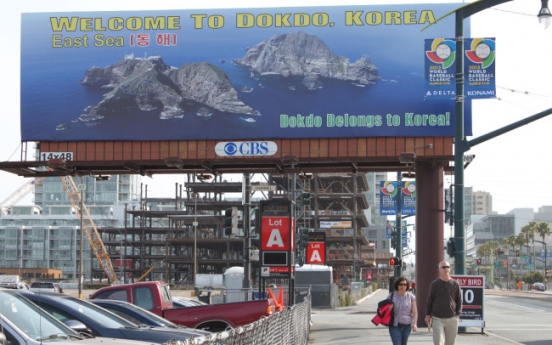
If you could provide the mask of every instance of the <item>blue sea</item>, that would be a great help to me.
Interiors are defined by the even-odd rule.
[[[413,34],[416,40],[398,32],[393,45],[386,40],[357,31],[346,39],[327,28],[304,30],[320,37],[334,52],[355,61],[365,54],[370,56],[378,68],[381,79],[374,84],[360,87],[349,82],[322,78],[323,87],[311,92],[301,85],[301,77],[284,78],[278,75],[252,75],[247,68],[233,64],[231,60],[245,56],[247,48],[276,34],[295,30],[272,29],[251,31],[250,35],[236,35],[234,31],[197,35],[179,33],[179,44],[173,47],[71,48],[49,48],[51,32],[42,33],[40,14],[26,20],[23,16],[21,90],[22,141],[145,140],[172,140],[213,139],[226,140],[325,137],[424,136],[452,135],[454,126],[452,119],[449,126],[438,128],[422,127],[408,128],[402,123],[398,126],[387,125],[386,114],[403,116],[406,111],[421,114],[433,114],[454,113],[454,101],[424,101],[424,42],[417,32]],[[87,70],[94,66],[105,67],[123,59],[128,53],[138,57],[161,55],[167,65],[179,67],[185,63],[207,61],[219,67],[228,75],[243,102],[260,112],[260,116],[224,113],[215,110],[208,120],[195,114],[202,104],[191,105],[182,118],[160,120],[158,111],[121,113],[90,124],[77,119],[80,115],[87,113],[86,108],[100,102],[109,90],[93,88],[79,84]],[[384,125],[377,127],[356,127],[326,128],[326,114],[343,115],[382,115]],[[318,128],[280,128],[280,117],[283,113],[289,116],[322,116],[325,125]],[[250,87],[252,92],[243,92],[241,87]],[[253,118],[256,122],[246,122],[245,118]],[[63,130],[56,130],[61,125],[65,125]]]

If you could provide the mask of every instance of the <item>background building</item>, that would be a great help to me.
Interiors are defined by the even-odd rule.
[[[83,234],[83,252],[81,257],[80,249],[81,233],[81,220],[77,216],[60,177],[48,177],[36,184],[33,189],[21,189],[23,193],[34,192],[34,206],[15,206],[3,208],[0,220],[0,267],[16,269],[23,271],[40,268],[61,270],[63,279],[75,279],[78,275],[80,260],[82,256],[85,279],[91,279],[93,271],[101,269],[97,260],[95,260],[88,238]],[[136,204],[140,193],[140,175],[115,175],[109,180],[98,180],[92,176],[73,178],[76,184],[85,186],[84,201],[93,222],[97,228],[111,228],[124,227],[124,205]]]

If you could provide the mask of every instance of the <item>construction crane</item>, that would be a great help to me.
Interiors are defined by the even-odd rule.
[[[138,282],[145,278],[150,272],[154,270],[155,266],[151,266],[146,272],[139,277],[140,278],[135,279],[135,282]]]
[[[23,198],[30,192],[36,188],[36,186],[41,184],[45,177],[40,177],[28,181],[22,186],[0,203],[0,215],[7,215],[12,207]]]
[[[94,253],[106,275],[111,283],[117,282],[118,280],[110,258],[105,246],[85,204],[83,202],[81,211],[81,195],[76,185],[71,176],[60,176],[61,180],[70,201],[78,217],[83,220],[81,229],[87,237]],[[45,177],[40,177],[29,181],[13,193],[0,204],[0,208],[1,214],[7,213],[14,205],[43,182]]]
[[[93,251],[101,266],[111,283],[118,281],[111,260],[99,233],[91,217],[87,207],[81,201],[82,197],[78,189],[71,176],[62,176],[61,179],[69,199],[73,207],[76,211],[77,216],[82,220],[82,227],[81,231],[84,231],[91,245]]]

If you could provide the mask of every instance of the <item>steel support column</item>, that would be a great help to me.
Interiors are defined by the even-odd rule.
[[[426,327],[424,319],[425,317],[425,304],[431,282],[438,277],[438,263],[443,260],[444,254],[444,215],[443,211],[444,205],[444,170],[442,165],[436,165],[432,162],[416,162],[416,187],[417,191],[416,195],[417,199],[416,210],[416,279],[416,296],[418,311],[418,316],[417,325],[420,327]]]

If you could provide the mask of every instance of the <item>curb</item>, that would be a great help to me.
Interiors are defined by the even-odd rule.
[[[362,303],[366,300],[370,298],[374,295],[379,291],[382,289],[377,289],[368,295],[363,297],[355,302],[355,303],[353,304],[358,305]]]

